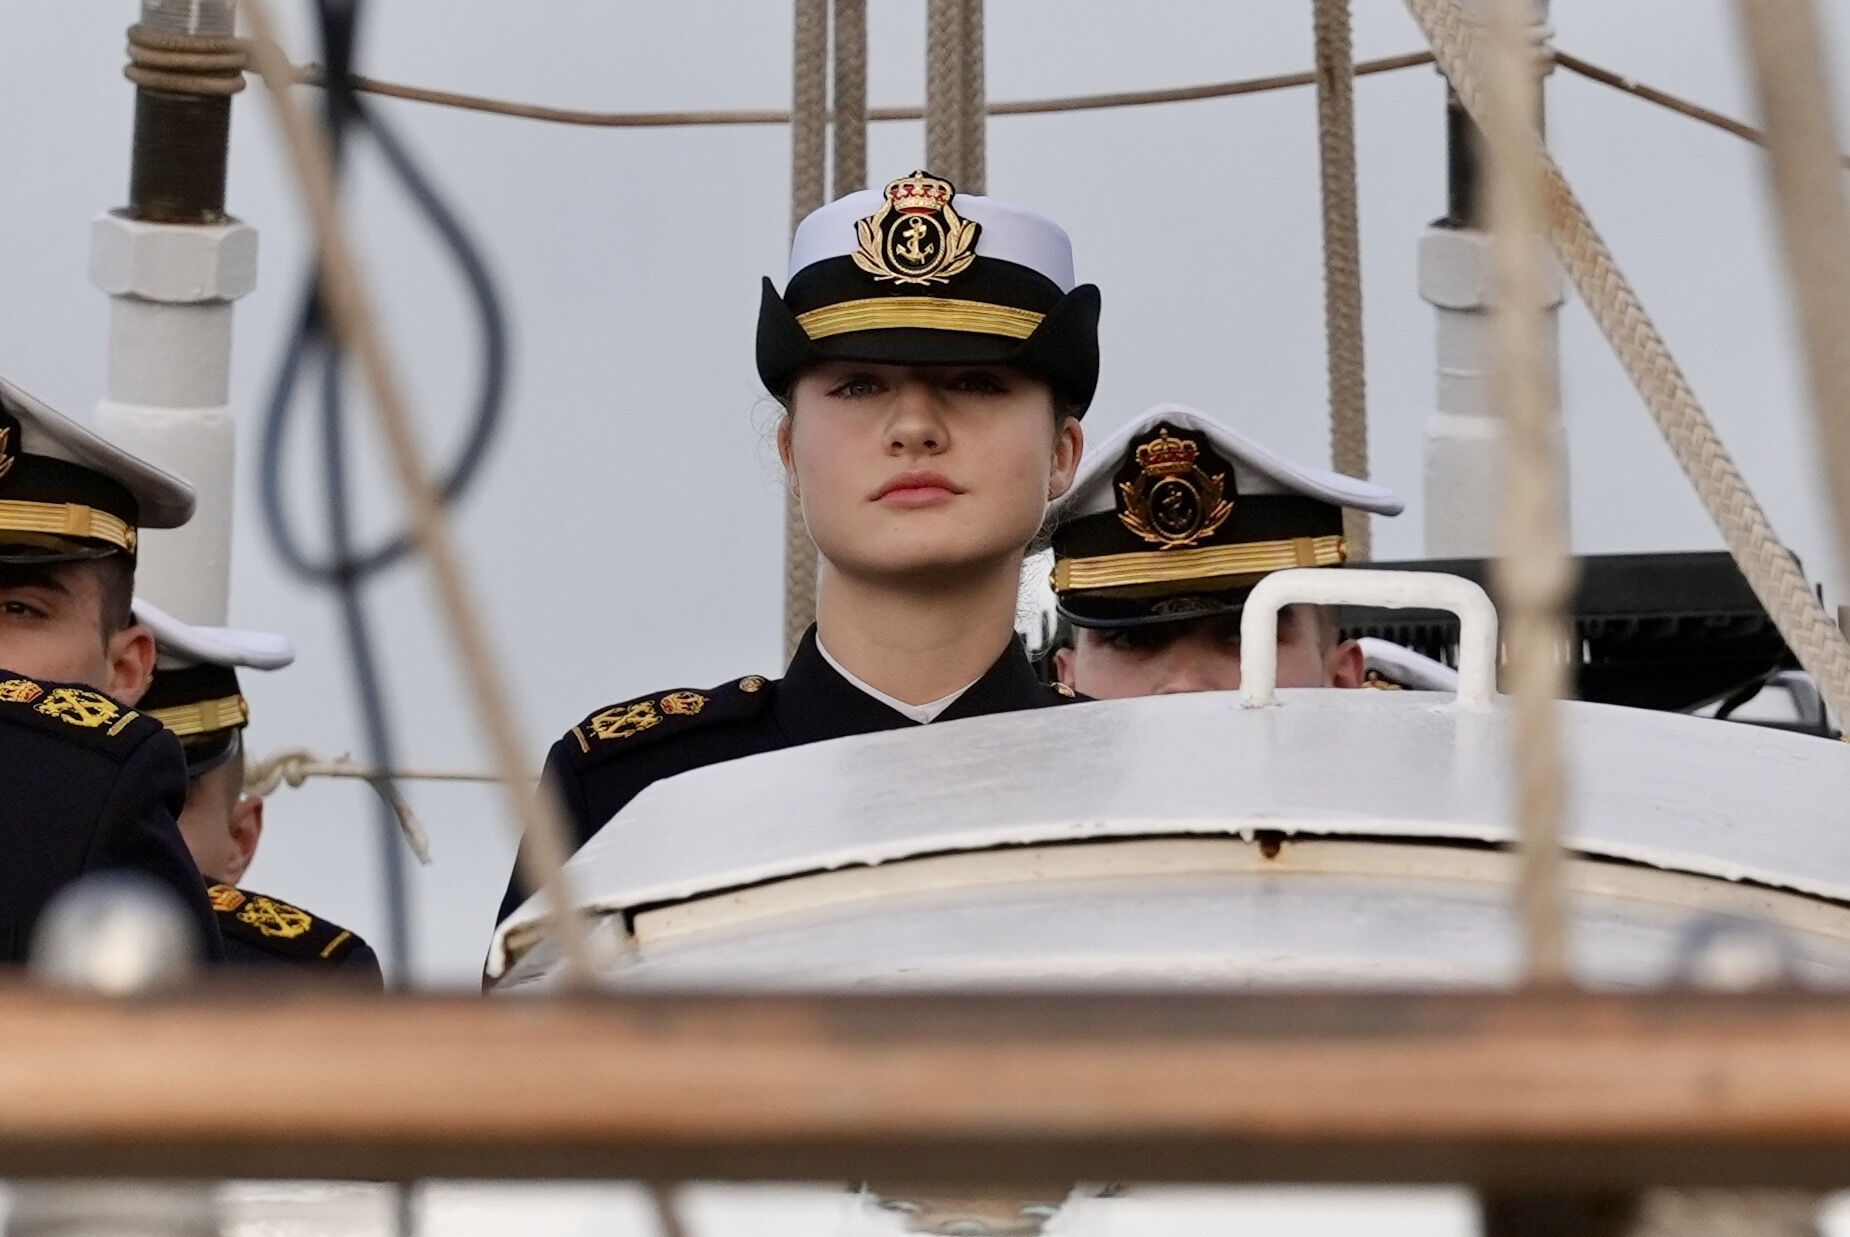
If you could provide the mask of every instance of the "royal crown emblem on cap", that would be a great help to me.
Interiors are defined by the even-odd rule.
[[[856,223],[858,247],[852,258],[858,267],[880,281],[919,285],[947,282],[970,267],[981,225],[961,218],[954,209],[955,189],[950,182],[919,169],[886,185],[883,203],[874,214]]]
[[[17,458],[19,445],[17,433],[18,422],[5,413],[0,411],[0,478],[4,478],[13,467]]]
[[[1218,530],[1232,514],[1235,504],[1226,496],[1228,481],[1226,473],[1210,474],[1199,466],[1200,447],[1195,441],[1173,435],[1165,425],[1155,435],[1137,446],[1133,455],[1140,473],[1132,480],[1119,483],[1120,521],[1138,537],[1167,549],[1191,546]]]

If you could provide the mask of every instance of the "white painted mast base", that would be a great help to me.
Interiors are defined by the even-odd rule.
[[[235,448],[234,421],[228,404],[232,303],[256,286],[258,236],[254,228],[236,221],[210,225],[149,224],[114,212],[98,216],[91,229],[90,276],[94,285],[111,297],[105,393],[96,410],[100,430],[122,446],[187,478],[198,490],[198,513],[184,528],[144,533],[137,574],[138,592],[177,618],[194,624],[221,625],[227,622]]]
[[[1500,552],[1495,535],[1500,522],[1500,424],[1493,392],[1492,308],[1494,297],[1489,235],[1476,230],[1433,226],[1420,238],[1418,262],[1418,292],[1436,311],[1437,376],[1435,413],[1426,422],[1424,473],[1424,550],[1428,558],[1490,557]],[[1550,369],[1558,374],[1558,315],[1565,294],[1562,274],[1550,254],[1545,268],[1551,273],[1542,305]]]

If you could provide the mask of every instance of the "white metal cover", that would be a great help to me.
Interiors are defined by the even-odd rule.
[[[1489,712],[1454,711],[1445,695],[1409,692],[1283,690],[1272,707],[1245,708],[1235,693],[1207,693],[1114,701],[988,717],[825,742],[701,769],[656,784],[634,800],[571,861],[583,904],[598,911],[628,910],[788,876],[936,853],[1090,838],[1255,832],[1496,841],[1510,836],[1509,721],[1504,701]],[[1571,767],[1572,843],[1581,852],[1730,880],[1748,879],[1826,897],[1850,899],[1850,748],[1818,738],[1663,713],[1571,702],[1562,710]],[[537,899],[522,906],[496,934],[490,972],[505,969],[507,936],[542,917]]]

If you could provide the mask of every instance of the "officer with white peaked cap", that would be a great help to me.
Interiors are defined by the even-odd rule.
[[[0,377],[0,786],[0,961],[25,961],[39,913],[60,888],[94,871],[128,869],[164,885],[191,914],[205,956],[222,957],[222,947],[199,875],[175,823],[185,797],[185,767],[177,740],[136,706],[148,686],[155,659],[153,637],[132,616],[133,575],[140,529],[179,527],[193,514],[194,494],[188,483],[129,453]]]
[[[134,602],[136,617],[153,632],[160,653],[153,682],[141,706],[179,738],[187,760],[188,797],[178,825],[201,872],[229,962],[242,965],[285,966],[350,975],[382,989],[383,981],[377,956],[363,939],[343,927],[282,900],[238,886],[254,857],[263,831],[263,800],[243,796],[245,766],[242,736],[250,711],[238,682],[237,669],[275,670],[294,662],[290,639],[280,634],[183,623],[143,598]]]
[[[1341,526],[1345,508],[1393,516],[1403,509],[1399,497],[1377,484],[1290,461],[1198,410],[1164,403],[1148,410],[1091,452],[1069,493],[1052,512],[1053,588],[1059,613],[1073,626],[1072,646],[1056,651],[1053,667],[1060,681],[1084,694],[1105,698],[1235,688],[1239,682],[1239,617],[1245,598],[1264,575],[1284,568],[1340,566],[1348,557]],[[1319,607],[1289,607],[1280,618],[1279,677],[1281,686],[1360,686],[1364,680],[1364,656],[1354,642],[1339,642],[1334,613]]]

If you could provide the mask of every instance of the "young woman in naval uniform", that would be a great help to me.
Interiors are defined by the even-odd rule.
[[[1070,240],[1059,226],[1038,214],[994,199],[958,195],[947,180],[919,171],[818,208],[796,230],[785,288],[764,280],[756,348],[760,378],[785,410],[776,438],[789,483],[818,551],[817,617],[780,680],[751,675],[711,689],[661,691],[597,710],[555,743],[545,767],[581,843],[656,779],[712,763],[829,738],[1069,702],[1072,689],[1039,681],[1013,632],[1021,564],[1051,501],[1067,491],[1078,467],[1083,439],[1079,423],[1097,387],[1099,290],[1075,281]],[[516,877],[500,910],[504,918],[525,896]]]

